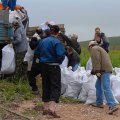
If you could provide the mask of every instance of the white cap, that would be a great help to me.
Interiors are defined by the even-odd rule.
[[[95,41],[90,41],[88,47],[89,45],[89,47],[93,45],[97,45],[99,44]]]

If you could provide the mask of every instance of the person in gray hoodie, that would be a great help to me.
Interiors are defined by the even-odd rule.
[[[26,71],[24,66],[23,61],[25,54],[28,48],[28,43],[24,28],[20,25],[18,21],[15,21],[13,22],[14,34],[12,42],[13,46],[15,50],[16,56],[16,77],[19,77],[20,79],[21,75],[22,77],[25,71]]]

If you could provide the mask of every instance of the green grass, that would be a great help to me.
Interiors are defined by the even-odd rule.
[[[23,81],[14,83],[10,81],[6,80],[1,80],[0,83],[0,103],[4,103],[10,101],[18,101],[16,102],[20,101],[18,102],[25,100],[32,99],[33,97],[33,95],[32,95],[28,84],[27,81]]]
[[[14,81],[8,78],[6,79],[8,80],[0,80],[0,104],[2,104],[8,102],[15,101],[20,102],[24,100],[29,100],[34,98],[33,93],[32,95],[28,82],[29,81],[21,80]],[[114,68],[115,67],[120,67],[120,50],[112,49],[114,50],[110,50],[110,57]],[[86,66],[86,64],[90,56],[89,52],[87,48],[82,48],[82,52],[80,58],[81,56],[81,66]],[[74,103],[78,102],[78,101],[71,99],[73,98],[70,98],[66,97],[68,98],[61,97],[60,101],[61,100],[64,103]],[[39,86],[40,95],[39,98],[41,95],[42,88],[41,84],[41,80],[38,80],[37,83]],[[43,104],[39,102],[37,106],[41,106]]]
[[[116,37],[109,37],[110,48],[113,50],[116,49],[120,50],[120,36]],[[88,45],[90,41],[89,39],[88,41],[84,41],[80,42],[81,47],[85,47],[85,49]]]
[[[115,50],[110,50],[109,54],[110,56],[113,67],[120,67],[120,50],[119,50],[113,49]],[[82,52],[80,56],[81,59],[80,64],[81,62],[81,66],[86,66],[86,64],[90,56],[89,52],[87,48],[82,48]]]
[[[61,96],[60,101],[63,103],[80,103],[80,100],[72,98],[73,97],[65,97]]]

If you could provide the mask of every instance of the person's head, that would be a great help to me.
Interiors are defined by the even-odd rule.
[[[29,41],[29,45],[32,50],[36,49],[36,48],[38,44],[38,39],[36,37],[32,37],[30,43]]]
[[[57,35],[59,33],[60,29],[58,25],[51,25],[50,30],[52,35]]]
[[[15,29],[19,27],[19,24],[17,20],[15,22],[14,20],[12,24],[14,28]]]
[[[76,34],[71,34],[70,36],[69,34],[69,38],[72,40],[73,40],[77,41],[78,37],[78,35]]]
[[[100,34],[101,32],[100,28],[98,27],[96,28],[95,29],[95,34]]]
[[[36,33],[39,35],[43,33],[43,30],[42,29],[38,27],[36,30]]]
[[[89,50],[94,46],[99,44],[95,41],[90,41],[88,46]]]
[[[51,35],[51,33],[50,29],[47,29],[43,31],[43,38],[47,37]]]

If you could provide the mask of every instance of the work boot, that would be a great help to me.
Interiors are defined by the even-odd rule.
[[[95,103],[91,104],[93,107],[104,108],[103,104],[98,104]]]
[[[108,108],[110,109],[109,110],[108,114],[112,114],[118,110],[119,108],[117,105],[113,107]]]

